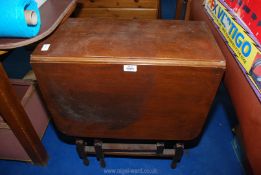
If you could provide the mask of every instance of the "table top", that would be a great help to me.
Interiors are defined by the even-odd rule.
[[[212,66],[225,67],[225,63],[224,58],[215,41],[208,27],[204,22],[194,21],[189,22],[169,20],[170,21],[160,20],[142,20],[96,19],[91,19],[87,20],[81,19],[69,19],[55,31],[53,35],[42,42],[35,50],[32,55],[32,61],[37,61],[38,57],[42,61],[86,61],[119,62],[121,61],[133,63],[142,64],[142,59],[146,64],[150,63],[160,64],[198,66]],[[50,44],[48,51],[42,51],[43,44]]]
[[[42,25],[39,33],[36,37],[30,38],[0,38],[0,49],[3,50],[11,49],[19,47],[25,46],[38,41],[44,38],[53,32],[56,28],[62,21],[67,14],[71,13],[74,8],[76,4],[76,0],[49,0],[43,4],[40,8],[41,18]]]

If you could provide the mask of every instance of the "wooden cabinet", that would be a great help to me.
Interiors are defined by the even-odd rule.
[[[159,9],[159,0],[79,0],[78,3],[78,7],[74,16],[83,18],[88,17],[110,17],[117,18],[134,19],[138,18],[141,19],[153,19],[158,17]]]
[[[195,22],[148,20],[91,19],[87,20],[79,19],[70,19],[54,33],[51,37],[39,44],[32,55],[31,62],[44,98],[52,115],[57,128],[65,134],[80,137],[127,139],[190,140],[198,136],[202,129],[223,74],[225,67],[225,61],[210,31],[204,22]],[[47,51],[42,50],[45,44],[51,44]]]

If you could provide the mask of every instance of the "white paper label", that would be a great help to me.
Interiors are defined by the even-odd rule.
[[[50,44],[44,44],[41,49],[41,51],[48,51],[50,46]]]
[[[125,72],[137,72],[137,65],[124,65],[124,67],[123,68]]]

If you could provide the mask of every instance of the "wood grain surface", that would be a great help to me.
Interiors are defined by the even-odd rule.
[[[202,129],[225,68],[225,62],[222,55],[205,23],[199,22],[166,21],[150,20],[109,20],[101,19],[89,20],[73,19],[68,21],[48,39],[40,43],[32,55],[31,62],[45,100],[52,115],[57,128],[64,133],[73,136],[104,138],[131,139],[188,140],[198,136]],[[137,66],[137,72],[125,72],[123,67],[130,64]],[[49,51],[41,51],[42,46],[47,43],[51,44]]]
[[[212,67],[220,66],[224,68],[225,64],[223,56],[218,48],[216,43],[207,26],[204,22],[189,22],[168,20],[142,20],[90,19],[69,19],[66,23],[56,31],[54,35],[49,38],[38,45],[33,54],[32,61],[45,61],[60,62],[70,61],[93,63],[97,62],[102,63],[119,63],[152,64],[182,65],[207,66],[212,65]],[[46,52],[40,51],[44,44],[50,44],[50,49]]]
[[[156,19],[159,15],[159,0],[106,0],[80,0],[78,2],[76,10],[74,14],[75,17],[85,18],[88,17],[99,17],[127,19]]]
[[[78,0],[78,4],[79,3],[83,5],[83,7],[90,8],[153,8],[157,9],[159,5],[159,0]]]
[[[14,91],[10,84],[7,76],[4,71],[2,64],[0,64],[0,75],[1,79],[0,84],[0,109],[1,115],[5,121],[12,130],[14,134],[17,138],[29,156],[33,163],[43,165],[47,164],[48,158],[47,152],[41,142],[41,141],[32,125],[25,111],[20,102],[19,98],[16,96]]]
[[[0,86],[0,112],[2,116],[10,127],[22,146],[29,156],[33,163],[43,165],[47,164],[48,158],[47,153],[29,119],[18,98],[14,92],[10,84],[7,76],[1,64],[0,67],[0,79],[1,77]],[[49,0],[41,7],[40,12],[45,15],[41,16],[42,21],[42,25],[40,33],[38,36],[30,39],[1,38],[0,39],[0,49],[10,49],[27,45],[42,39],[47,36],[67,17],[68,13],[71,13],[73,8],[75,7],[75,0],[65,0],[61,1]],[[6,51],[0,51],[0,55],[6,53]]]
[[[92,17],[112,18],[129,19],[156,19],[158,16],[158,11],[157,9],[141,8],[84,8],[77,13],[77,17],[81,18]]]

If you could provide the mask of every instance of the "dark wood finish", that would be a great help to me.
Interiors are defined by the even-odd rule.
[[[83,7],[90,8],[157,8],[158,6],[159,0],[78,0],[78,3],[82,4]]]
[[[85,8],[81,10],[78,12],[77,17],[81,18],[90,17],[94,17],[111,18],[130,19],[156,19],[158,16],[158,11],[157,9],[153,9],[135,8]]]
[[[68,135],[83,137],[128,139],[188,140],[193,139],[199,135],[203,126],[213,99],[225,68],[225,62],[222,55],[205,23],[201,22],[168,21],[150,20],[134,20],[92,19],[88,20],[74,19],[68,21],[49,38],[41,43],[33,53],[31,62],[47,105],[59,130]],[[136,64],[138,72],[123,72],[123,65]],[[46,43],[52,44],[47,52],[42,52],[41,47]]]
[[[183,20],[183,19],[187,21],[188,20],[189,20],[190,15],[191,1],[193,0],[176,0],[176,12],[175,19],[178,20]]]
[[[130,143],[103,143],[102,147],[105,152],[120,152],[124,150],[124,151],[135,152],[151,152],[156,153],[157,151],[157,146],[156,144],[152,144]]]
[[[227,64],[227,69],[224,78],[224,82],[230,96],[236,112],[242,131],[243,140],[246,151],[247,157],[253,170],[254,174],[261,174],[261,165],[260,167],[261,157],[260,150],[261,146],[261,142],[260,138],[261,134],[261,107],[260,102],[252,88],[249,84],[235,59],[224,42],[217,30],[207,16],[203,6],[202,5],[204,1],[192,0],[191,9],[191,13],[190,20],[201,20],[206,21],[212,32],[221,50],[225,56]]]
[[[183,6],[184,2],[183,4],[184,0],[176,0],[176,12],[175,19],[177,20],[181,20],[182,16],[182,12]]]
[[[178,142],[175,146],[174,144],[175,155],[172,160],[171,166],[174,170],[176,167],[178,162],[180,162],[183,156],[184,150],[184,145],[182,144],[178,144]]]
[[[190,16],[191,8],[191,4],[192,0],[187,0],[186,9],[185,16],[185,20],[189,20]]]
[[[76,150],[79,156],[83,161],[83,162],[85,165],[89,165],[88,153],[87,146],[87,142],[84,141],[80,139],[77,139],[76,142]]]
[[[163,144],[162,153],[158,154],[157,151],[157,144],[153,144],[127,143],[102,143],[102,149],[104,154],[106,155],[123,156],[121,155],[137,156],[160,157],[173,157],[175,153],[174,150],[175,149],[165,149]],[[95,150],[94,146],[90,145],[88,145],[86,149],[89,155],[90,154],[95,154]]]
[[[170,144],[168,148],[164,146],[164,143],[129,143],[123,143],[119,142],[115,143],[105,143],[101,141],[103,140],[94,140],[94,144],[89,145],[88,146],[86,141],[81,139],[77,139],[76,142],[76,149],[79,156],[83,161],[84,164],[88,166],[89,164],[88,157],[87,159],[88,154],[96,154],[97,160],[99,161],[100,165],[103,169],[106,165],[105,161],[105,157],[106,155],[117,156],[123,156],[148,157],[156,157],[167,158],[172,157],[171,168],[176,168],[177,164],[181,161],[183,154],[184,149],[184,145],[179,143],[173,143],[172,145],[172,149],[170,149]]]
[[[14,93],[2,65],[0,65],[0,80],[1,78],[0,87],[0,111],[1,115],[5,120],[12,131],[17,137],[23,147],[28,154],[31,159],[33,163],[43,165],[47,163],[48,157],[47,153],[42,144],[26,114],[21,104]],[[72,13],[72,10],[75,6],[75,0],[64,0],[62,1],[48,0],[40,9],[43,15],[41,16],[42,24],[40,34],[36,37],[29,39],[0,38],[0,49],[10,49],[27,45],[42,39],[50,34],[58,25],[61,22],[67,18],[68,13]],[[6,53],[6,51],[0,51],[0,55]]]
[[[159,0],[80,0],[79,2],[78,0],[78,5],[76,10],[74,14],[75,17],[85,18],[88,17],[97,17],[110,18],[131,19],[156,19],[159,15]]]
[[[76,0],[49,0],[43,4],[40,8],[41,18],[41,28],[39,33],[36,37],[30,38],[0,38],[0,49],[11,49],[28,45],[38,41],[44,38],[52,33],[58,26],[61,22],[62,20],[66,18],[66,15],[71,14],[73,9],[74,9],[76,4]]]
[[[101,167],[104,168],[106,165],[104,158],[104,155],[102,146],[103,142],[100,140],[95,140],[94,143],[94,147],[96,155],[97,160],[99,161]]]
[[[2,117],[4,118],[8,125],[12,130],[31,159],[35,164],[41,164],[43,165],[47,163],[48,158],[47,153],[44,148],[38,136],[26,114],[20,102],[19,101],[18,97],[16,97],[14,92],[12,88],[1,64],[0,67],[0,80],[1,78],[0,85],[0,109]]]

